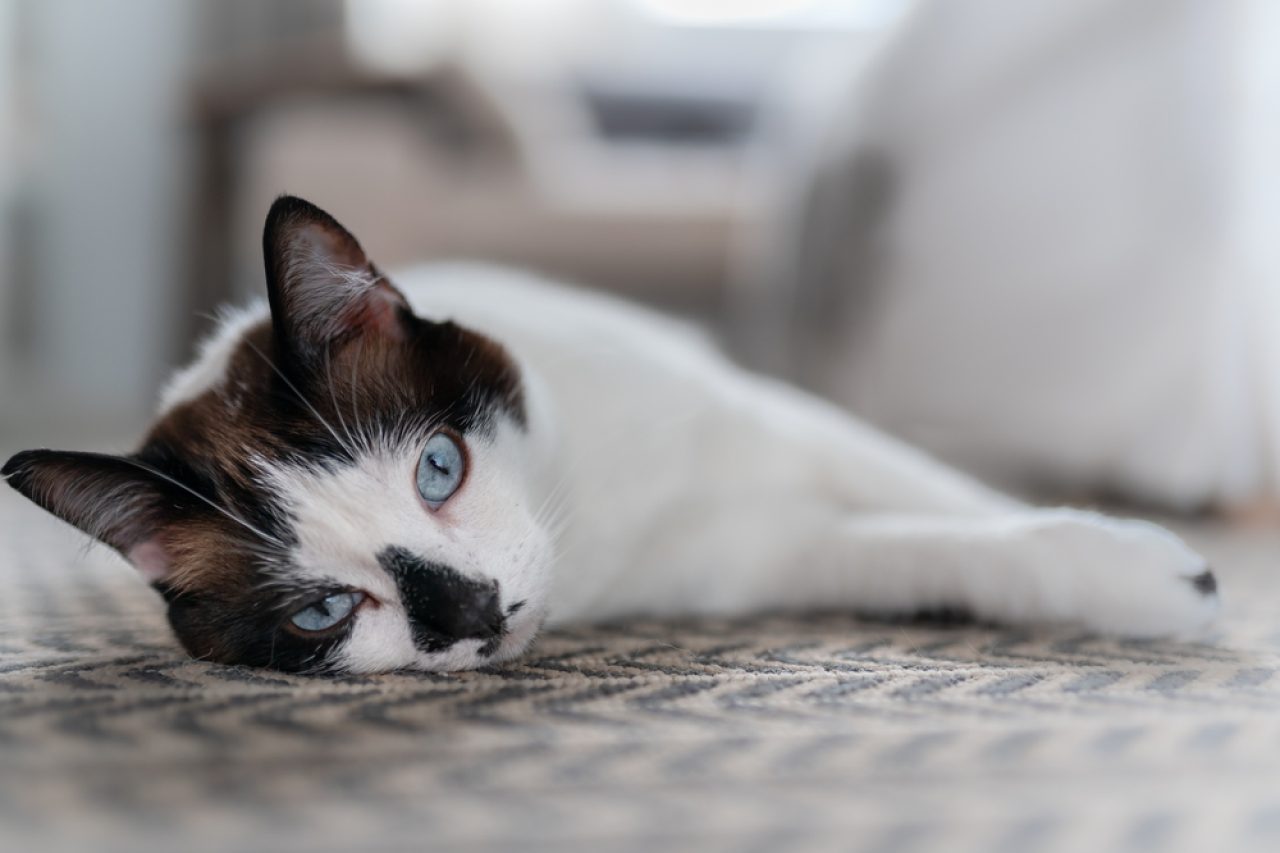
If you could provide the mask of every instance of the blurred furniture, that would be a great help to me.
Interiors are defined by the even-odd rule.
[[[0,347],[10,388],[23,405],[0,412],[0,431],[48,436],[51,423],[135,432],[168,370],[188,357],[214,306],[261,293],[259,229],[270,198],[284,190],[313,198],[353,227],[384,267],[458,255],[526,266],[690,314],[725,332],[738,324],[736,283],[754,266],[749,248],[777,233],[769,215],[779,188],[823,121],[832,81],[845,81],[898,0],[775,2],[701,9],[669,0],[422,0],[137,0],[118,9],[80,0],[19,0],[14,6],[14,102],[20,120],[15,217],[5,233],[11,251],[0,284]]]
[[[528,267],[690,314],[726,332],[736,320],[730,284],[743,275],[744,245],[764,238],[763,219],[786,175],[825,120],[832,81],[842,88],[886,20],[841,12],[812,22],[780,17],[749,26],[680,27],[643,3],[562,3],[514,7],[481,0],[475,3],[430,3],[406,18],[395,3],[350,4],[342,32],[329,25],[244,62],[235,57],[202,68],[195,111],[204,153],[193,245],[198,254],[192,309],[199,314],[226,298],[260,292],[258,228],[270,198],[284,190],[312,198],[353,228],[384,267],[444,257],[469,257]],[[383,7],[397,13],[385,22],[374,12]]]
[[[193,197],[193,282],[187,314],[199,317],[223,301],[259,291],[261,280],[256,233],[271,197],[287,190],[327,206],[359,235],[384,268],[435,258],[464,256],[520,265],[703,314],[716,306],[727,273],[732,239],[749,209],[740,194],[742,153],[756,108],[749,98],[635,90],[619,83],[569,74],[556,87],[514,92],[510,82],[482,76],[464,62],[443,61],[415,76],[382,73],[353,62],[341,43],[325,37],[299,41],[238,73],[235,65],[212,65],[201,72],[193,113],[200,141],[200,177]]]

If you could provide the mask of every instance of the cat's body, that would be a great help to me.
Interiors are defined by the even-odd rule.
[[[765,609],[844,608],[877,614],[954,608],[1004,622],[1066,622],[1133,635],[1191,632],[1206,626],[1217,610],[1216,584],[1201,559],[1166,530],[1078,511],[1032,509],[978,485],[809,396],[735,368],[691,329],[616,301],[546,284],[519,273],[469,266],[428,266],[385,280],[341,227],[305,203],[284,199],[273,210],[266,239],[272,308],[235,314],[166,392],[160,419],[136,459],[164,480],[143,482],[114,463],[39,450],[14,457],[4,471],[24,493],[122,551],[166,594],[178,637],[197,656],[292,669],[464,668],[513,657],[526,647],[543,620],[596,620],[627,614],[738,613]],[[104,493],[127,506],[104,519],[86,506]],[[241,555],[210,558],[219,537],[235,538]],[[200,492],[198,501],[173,490],[173,478]]]

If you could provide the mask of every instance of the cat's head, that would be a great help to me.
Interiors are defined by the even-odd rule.
[[[457,325],[418,317],[347,231],[327,214],[302,200],[284,196],[271,207],[263,237],[271,318],[229,325],[185,374],[137,453],[123,456],[44,450],[20,452],[2,468],[7,482],[31,500],[125,555],[164,596],[172,629],[196,658],[294,671],[373,672],[405,667],[438,670],[463,669],[513,657],[530,642],[543,615],[552,547],[530,492],[527,400],[518,366],[497,342]]]

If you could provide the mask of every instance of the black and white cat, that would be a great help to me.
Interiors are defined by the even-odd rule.
[[[559,288],[518,273],[471,266],[435,266],[407,271],[394,287],[338,222],[303,200],[283,196],[268,214],[264,238],[269,304],[233,314],[164,393],[159,418],[136,453],[123,457],[36,449],[17,454],[2,469],[7,481],[31,500],[123,553],[166,599],[173,631],[196,658],[297,671],[457,670],[510,659],[523,652],[545,620],[596,620],[631,613],[672,614],[839,607],[880,614],[956,607],[1003,623],[1062,622],[1131,635],[1183,634],[1204,628],[1218,611],[1217,584],[1201,558],[1161,527],[1066,509],[1033,509],[991,491],[866,427],[829,404],[732,366],[690,329],[610,299]]]

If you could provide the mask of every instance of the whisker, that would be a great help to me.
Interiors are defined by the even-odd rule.
[[[354,449],[345,444],[331,425],[325,420],[311,403],[276,365],[258,348],[251,341],[246,338],[244,342],[268,365],[293,392],[297,397],[326,429],[342,449],[354,458],[356,456]]]
[[[326,382],[334,414],[338,419],[348,443],[348,447],[354,447],[354,442],[349,428],[342,414],[336,399],[332,374],[333,359],[331,350],[326,350],[325,356],[326,372]]]
[[[352,414],[352,423],[357,424],[358,435],[362,440],[364,452],[368,453],[372,451],[372,441],[367,429],[361,427],[358,405],[359,401],[357,387],[357,380],[359,364],[364,352],[364,341],[361,337],[357,342],[357,347],[352,360],[352,369],[350,383],[350,390]]]
[[[129,464],[154,476],[174,486],[196,498],[224,516],[250,531],[265,541],[269,542],[283,549],[287,547],[283,542],[259,529],[245,520],[183,483],[151,466],[129,457],[118,457]]]

